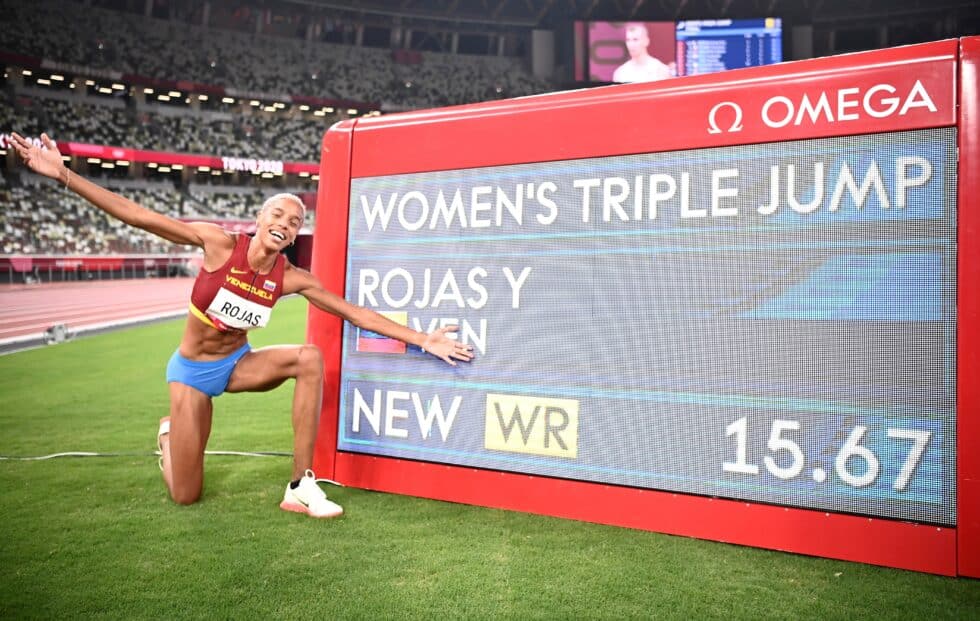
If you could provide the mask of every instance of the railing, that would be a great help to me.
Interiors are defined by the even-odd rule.
[[[0,284],[21,284],[39,282],[53,282],[118,279],[187,277],[195,275],[200,268],[201,256],[194,254],[175,255],[0,255]]]

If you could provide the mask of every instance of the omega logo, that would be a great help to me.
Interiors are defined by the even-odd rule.
[[[709,113],[708,118],[709,127],[708,132],[711,134],[721,133],[722,131],[733,132],[741,131],[743,127],[741,123],[743,115],[742,109],[737,103],[727,101],[716,104]],[[723,130],[718,126],[717,117],[719,110],[730,107],[734,112],[734,118],[727,130]]]
[[[759,121],[769,128],[778,129],[789,126],[813,125],[854,121],[870,118],[883,119],[895,116],[903,116],[919,108],[935,114],[938,110],[934,101],[920,80],[916,80],[912,87],[903,91],[888,83],[874,84],[867,88],[855,87],[842,88],[834,90],[805,93],[794,98],[783,95],[776,95],[766,100],[759,111]],[[708,133],[713,134],[738,132],[742,130],[743,109],[740,105],[730,100],[714,104],[708,114]]]

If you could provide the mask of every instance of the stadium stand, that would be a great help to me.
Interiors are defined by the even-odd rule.
[[[177,246],[111,218],[76,195],[69,193],[49,180],[32,174],[22,174],[20,183],[9,185],[5,177],[0,178],[0,197],[5,207],[0,213],[0,228],[3,232],[0,254],[175,254],[189,252],[188,248]],[[100,183],[143,206],[171,216],[191,220],[251,220],[268,193],[258,188],[191,185],[188,192],[182,192],[171,184],[138,180],[98,179]],[[305,225],[311,228],[314,224],[312,212]]]
[[[91,2],[40,0],[29,3],[0,0],[0,47],[15,75],[5,74],[0,91],[0,134],[13,131],[32,137],[44,132],[61,141],[174,153],[315,163],[319,160],[319,143],[325,129],[338,120],[368,110],[431,107],[549,91],[549,85],[529,75],[515,58],[424,52],[407,65],[396,61],[391,50],[256,33],[254,28],[208,28],[93,6]],[[1,151],[7,159],[0,180],[2,254],[43,254],[172,253],[187,251],[108,219],[81,199],[27,173]],[[104,170],[77,157],[76,170],[152,209],[175,216],[229,221],[250,220],[266,195],[280,191],[313,192],[317,178],[307,173],[268,180],[249,173],[158,173],[152,165]],[[69,78],[44,86],[8,59],[27,57],[64,72]],[[143,92],[148,79],[189,84],[179,100],[167,104]],[[315,98],[338,101],[337,109],[294,104],[271,111],[249,100],[264,95],[264,99]],[[193,90],[215,87],[237,95],[231,99],[198,97]],[[114,89],[106,95],[97,91],[111,81]],[[234,20],[223,19],[222,26],[234,25]]]
[[[195,111],[190,108],[172,109],[166,115],[153,110],[154,106],[126,106],[122,100],[50,93],[35,89],[21,89],[17,95],[11,98],[0,95],[0,131],[15,129],[25,135],[37,136],[44,131],[60,140],[173,152],[242,156],[254,152],[257,144],[261,144],[263,155],[270,158],[294,161],[317,161],[319,140],[329,123],[280,113],[253,113],[247,116],[223,112]]]
[[[24,175],[21,184],[7,188],[7,207],[0,214],[0,225],[5,233],[1,251],[5,254],[120,254],[172,253],[183,250],[152,235],[127,226],[89,205],[84,199],[69,193],[45,179],[32,175]],[[181,196],[173,187],[165,184],[146,184],[141,187],[113,188],[138,203],[156,211],[174,216],[180,216]]]
[[[229,219],[248,219],[253,217],[258,206],[262,204],[266,195],[260,189],[253,187],[226,187],[209,185],[191,184],[189,188],[188,203],[197,206],[201,209],[211,209],[215,217]],[[313,218],[312,213],[306,217]]]
[[[365,102],[388,103],[401,107],[439,106],[538,93],[552,89],[549,84],[528,74],[517,60],[503,57],[480,57],[424,52],[419,64],[399,65],[393,61],[390,50],[243,33],[139,16],[85,6],[81,3],[42,1],[27,3],[4,0],[1,4],[5,34],[4,48],[14,52],[65,63],[161,79],[192,81],[203,84],[220,85],[250,92],[305,95]]]

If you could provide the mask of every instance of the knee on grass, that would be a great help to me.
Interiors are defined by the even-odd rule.
[[[199,488],[195,489],[191,487],[186,487],[184,488],[175,488],[169,490],[171,499],[178,505],[190,505],[195,503],[200,499],[201,493],[201,489]]]

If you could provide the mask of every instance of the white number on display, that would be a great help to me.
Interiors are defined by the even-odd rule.
[[[835,459],[835,471],[842,480],[855,487],[864,487],[873,483],[878,476],[879,468],[879,462],[873,451],[859,444],[868,428],[859,425],[854,428]],[[852,457],[863,460],[866,465],[863,474],[859,475],[852,474],[847,468],[848,460]]]
[[[908,455],[899,475],[896,479],[893,485],[894,490],[904,491],[907,487],[913,473],[920,460],[931,437],[930,431],[902,429],[890,428],[887,431],[887,437],[913,440],[914,444]]]
[[[767,471],[777,478],[786,480],[800,476],[806,465],[806,457],[798,441],[791,436],[803,435],[799,421],[775,419],[772,423],[767,444],[769,454],[763,456],[763,463]],[[868,431],[868,426],[857,425],[851,431],[834,459],[834,470],[841,481],[853,487],[862,488],[873,484],[877,479],[881,470],[880,460],[873,450],[862,444]],[[898,475],[892,484],[893,489],[901,492],[907,489],[932,437],[932,431],[895,428],[887,428],[887,438],[899,440],[911,440],[912,444]],[[726,437],[735,437],[735,460],[721,464],[724,471],[741,474],[759,475],[759,465],[749,462],[748,451],[748,423],[746,417],[742,417],[726,426]],[[818,465],[812,472],[814,481],[821,483],[826,479],[826,471]],[[779,454],[788,452],[788,458]]]
[[[782,479],[790,479],[800,474],[804,467],[805,457],[799,445],[792,440],[780,437],[784,430],[799,431],[800,425],[798,421],[780,420],[774,420],[767,447],[774,453],[781,450],[788,451],[792,457],[792,462],[785,468],[780,466],[777,461],[768,455],[764,456],[764,463],[768,471],[775,476]]]
[[[747,432],[747,419],[743,417],[726,426],[726,436],[736,435],[736,462],[723,462],[723,471],[747,474],[758,474],[759,469],[757,465],[748,464],[746,456],[747,451],[746,446],[747,442],[746,438]]]

